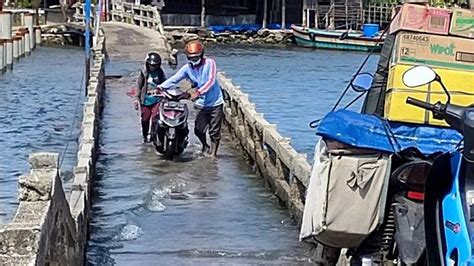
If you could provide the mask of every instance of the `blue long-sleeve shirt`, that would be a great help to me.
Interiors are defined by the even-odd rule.
[[[210,58],[204,58],[202,64],[197,67],[193,67],[189,63],[183,66],[179,71],[164,82],[159,87],[166,89],[174,87],[181,81],[186,78],[197,85],[197,90],[200,95],[194,104],[198,107],[213,107],[218,106],[224,103],[222,92],[216,78],[217,71],[216,68],[216,64],[214,60]]]

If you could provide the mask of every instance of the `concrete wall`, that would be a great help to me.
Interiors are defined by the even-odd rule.
[[[59,173],[59,154],[47,153],[30,154],[31,173],[27,176],[20,177],[19,184],[20,204],[12,223],[0,227],[0,265],[84,265],[85,249],[87,240],[90,203],[90,188],[95,167],[97,146],[98,142],[100,105],[104,82],[105,37],[102,31],[100,33],[97,46],[93,48],[93,61],[87,91],[87,100],[84,104],[82,127],[82,133],[79,140],[79,150],[77,156],[77,164],[74,170],[74,177],[72,189],[69,198],[64,191]]]
[[[263,114],[257,112],[254,105],[249,100],[248,94],[244,94],[240,89],[240,87],[233,84],[231,79],[227,78],[224,73],[218,73],[218,81],[226,96],[226,102],[224,111],[226,124],[231,133],[238,139],[244,151],[258,171],[268,182],[275,190],[279,198],[284,202],[298,222],[301,223],[304,206],[304,195],[309,182],[311,167],[308,162],[305,155],[298,153],[291,145],[290,139],[282,137],[278,132],[275,124],[271,124],[263,118]]]
[[[43,265],[47,264],[58,265],[77,265],[76,261],[80,261],[80,249],[77,243],[77,232],[74,220],[71,216],[59,173],[59,154],[39,153],[30,155],[31,170],[29,175],[20,177],[19,184],[20,204],[12,223],[0,228],[0,265]]]
[[[207,15],[206,18],[206,25],[227,25],[250,24],[256,24],[256,15],[249,15],[227,16],[223,16]],[[164,25],[169,26],[200,26],[200,15],[186,14],[162,14],[162,21]]]

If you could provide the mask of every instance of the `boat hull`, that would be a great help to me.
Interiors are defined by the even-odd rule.
[[[382,44],[384,42],[378,42],[378,38],[368,38],[362,37],[348,36],[342,40],[338,37],[343,33],[339,33],[331,32],[325,33],[321,31],[310,31],[301,27],[292,26],[294,36],[296,41],[299,46],[311,48],[328,49],[340,50],[359,51],[365,51],[365,52],[374,50],[376,52],[381,50]]]

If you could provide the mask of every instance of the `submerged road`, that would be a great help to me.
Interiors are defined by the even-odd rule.
[[[190,122],[190,144],[184,154],[176,161],[166,161],[156,154],[152,145],[141,143],[138,114],[132,107],[132,100],[126,93],[134,86],[137,74],[148,51],[157,49],[165,57],[164,44],[157,32],[123,24],[111,24],[104,25],[107,38],[107,48],[110,59],[106,69],[108,75],[122,75],[121,79],[111,79],[106,82],[105,105],[101,126],[100,151],[93,193],[91,232],[88,250],[88,262],[92,265],[143,265],[196,264],[200,265],[221,264],[310,264],[309,247],[305,244],[298,242],[298,228],[285,209],[280,207],[278,200],[245,160],[235,141],[225,134],[217,162],[201,156],[197,139],[193,133],[193,112]],[[168,77],[175,71],[164,67]]]

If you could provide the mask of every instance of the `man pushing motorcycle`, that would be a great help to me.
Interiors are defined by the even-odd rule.
[[[204,47],[202,43],[196,39],[187,43],[185,47],[185,52],[188,62],[175,74],[157,87],[163,90],[169,89],[175,86],[184,79],[188,79],[196,86],[196,90],[191,95],[191,100],[195,102],[195,108],[199,110],[195,122],[195,133],[202,144],[202,151],[215,158],[217,153],[221,136],[221,129],[223,118],[223,107],[224,101],[221,89],[216,79],[217,70],[215,60],[204,56]],[[211,145],[207,145],[207,139],[206,134],[209,130]]]

